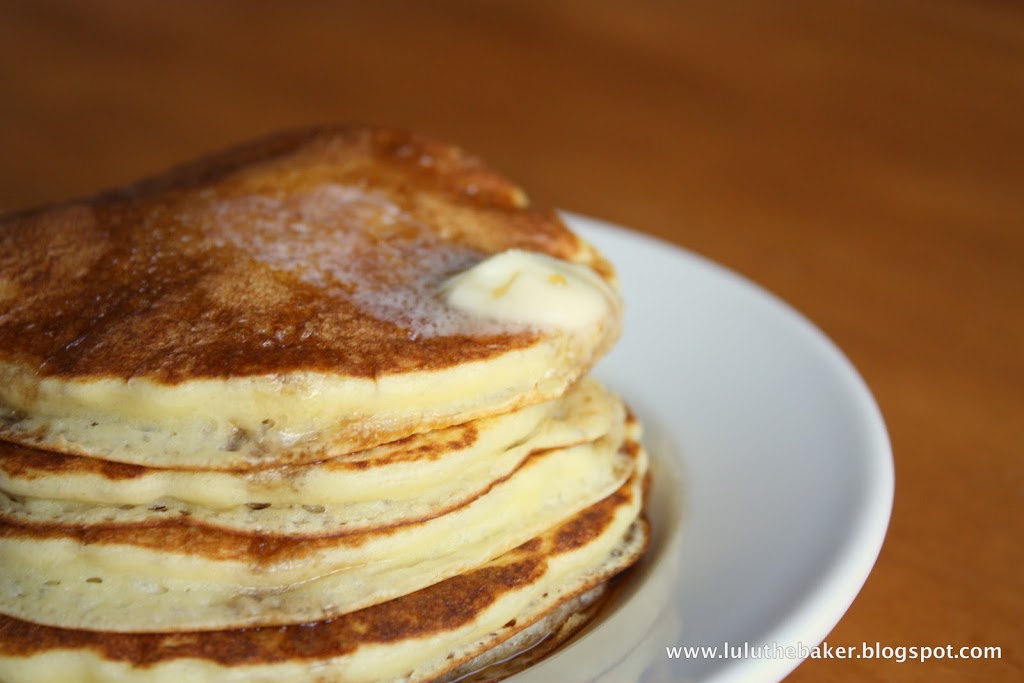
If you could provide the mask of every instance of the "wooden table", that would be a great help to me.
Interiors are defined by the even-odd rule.
[[[873,574],[828,641],[849,644],[1002,646],[1002,660],[905,663],[875,660],[805,662],[791,681],[1024,681],[1024,101],[1024,8],[1012,2],[943,0],[791,2],[446,2],[427,3],[4,2],[0,7],[0,206],[18,208],[115,185],[199,153],[281,127],[341,119],[377,122],[422,129],[459,142],[528,187],[535,201],[605,218],[666,238],[737,270],[780,295],[816,322],[843,348],[871,385],[888,423],[895,452],[897,492],[889,535]]]

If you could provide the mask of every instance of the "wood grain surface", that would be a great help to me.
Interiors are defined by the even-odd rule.
[[[601,2],[185,2],[0,2],[0,207],[15,209],[117,185],[197,154],[279,128],[323,121],[355,120],[415,127],[458,142],[526,186],[535,201],[608,219],[670,240],[731,267],[785,298],[824,329],[866,377],[888,422],[895,454],[897,490],[889,536],[864,590],[827,640],[837,644],[1001,646],[1002,660],[808,661],[791,674],[791,681],[1021,681],[1024,669],[1024,4],[949,0]]]

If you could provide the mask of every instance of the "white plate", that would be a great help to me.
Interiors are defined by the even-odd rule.
[[[571,226],[599,247],[618,269],[627,307],[623,339],[595,373],[625,397],[646,425],[645,441],[656,472],[650,509],[655,532],[651,551],[605,618],[567,648],[515,678],[518,683],[560,681],[654,682],[683,681],[778,681],[798,665],[799,658],[670,659],[665,648],[685,645],[708,646],[815,646],[828,634],[855,598],[876,559],[888,522],[893,492],[892,456],[885,427],[871,394],[849,362],[821,332],[787,305],[729,270],[665,243],[588,218],[566,215]]]

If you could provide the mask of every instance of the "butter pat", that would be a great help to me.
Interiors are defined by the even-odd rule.
[[[505,323],[539,327],[580,328],[595,324],[605,318],[616,305],[617,297],[608,284],[589,267],[568,262],[540,253],[511,249],[497,254],[448,280],[442,290],[445,301],[450,307],[469,315]]]

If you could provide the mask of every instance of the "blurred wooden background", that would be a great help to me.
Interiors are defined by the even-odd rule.
[[[671,240],[739,271],[788,300],[823,328],[863,372],[888,421],[896,456],[897,495],[889,537],[871,578],[828,642],[904,645],[999,645],[1004,651],[1000,661],[812,661],[796,669],[791,681],[1024,681],[1024,187],[1024,5],[1012,1],[922,0],[547,2],[158,2],[154,1],[22,2],[0,1],[0,207],[11,209],[82,194],[134,179],[191,156],[282,127],[341,120],[394,124],[423,130],[458,142],[526,186],[535,201],[601,217]]]

